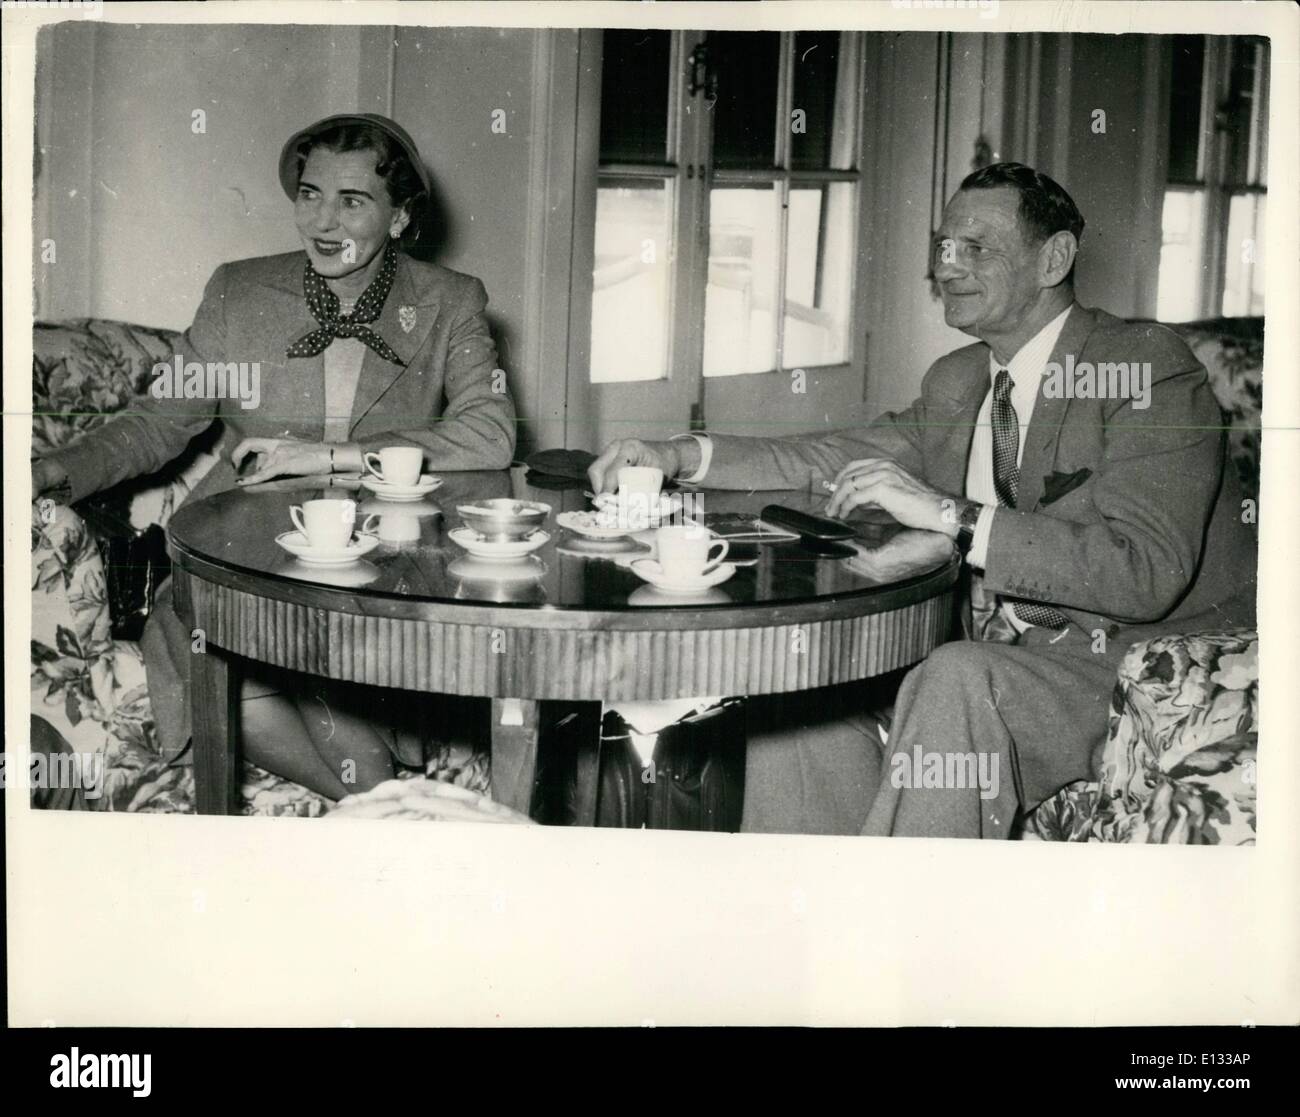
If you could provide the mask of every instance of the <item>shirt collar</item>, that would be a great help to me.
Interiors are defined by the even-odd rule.
[[[1038,333],[1021,347],[1006,366],[1000,364],[990,348],[989,355],[989,373],[991,381],[1002,367],[1007,367],[1012,381],[1019,385],[1026,384],[1026,376],[1036,381],[1041,378],[1058,338],[1073,307],[1073,303],[1040,329]]]

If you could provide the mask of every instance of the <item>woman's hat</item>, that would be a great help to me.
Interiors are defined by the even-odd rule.
[[[297,197],[299,170],[297,160],[298,146],[303,140],[314,137],[332,128],[342,125],[368,125],[385,133],[404,151],[417,173],[426,192],[432,192],[432,179],[422,160],[414,142],[404,129],[394,121],[381,115],[368,113],[331,115],[292,135],[282,149],[279,161],[279,178],[283,189],[291,200]]]

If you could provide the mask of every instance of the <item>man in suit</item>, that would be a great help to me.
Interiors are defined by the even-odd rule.
[[[880,417],[861,430],[780,438],[689,436],[665,443],[615,442],[591,466],[593,487],[607,489],[622,464],[658,464],[668,475],[722,489],[817,489],[834,484],[827,514],[842,517],[858,507],[881,507],[905,525],[952,541],[964,557],[969,577],[963,620],[969,640],[942,646],[907,675],[900,689],[875,796],[839,797],[828,820],[817,802],[803,802],[808,829],[881,835],[1006,837],[1018,816],[1073,780],[1089,777],[1104,737],[1117,664],[1131,644],[1159,633],[1254,624],[1255,547],[1233,471],[1225,466],[1225,430],[1205,372],[1176,334],[1158,325],[1130,323],[1074,302],[1073,271],[1084,220],[1069,195],[1049,177],[1019,164],[998,164],[969,175],[947,206],[934,245],[933,265],[947,323],[980,340],[935,362],[910,408]],[[748,790],[767,799],[746,815],[751,829],[789,828],[792,814],[781,798],[812,784],[835,785],[836,767],[852,764],[842,752],[804,740],[792,743]],[[990,780],[922,778],[933,754],[946,774],[972,753]]]

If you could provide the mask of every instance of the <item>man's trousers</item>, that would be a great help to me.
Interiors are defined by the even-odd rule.
[[[1038,627],[1022,635],[1016,644],[962,641],[941,646],[906,674],[896,696],[892,727],[882,756],[869,709],[852,716],[816,716],[825,703],[791,698],[784,705],[803,711],[791,724],[778,724],[765,713],[751,719],[743,830],[761,832],[1005,838],[1011,833],[1019,811],[1029,810],[1073,780],[1090,778],[1107,730],[1108,713],[1119,663],[1130,643],[1101,641],[1073,626],[1062,634]]]

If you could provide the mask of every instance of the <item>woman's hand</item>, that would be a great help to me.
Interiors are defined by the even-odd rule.
[[[307,476],[331,473],[330,446],[325,443],[309,442],[280,438],[262,438],[253,437],[242,440],[232,451],[231,461],[237,471],[250,454],[257,454],[256,470],[248,476],[237,480],[236,484],[246,486],[268,481],[285,476]]]
[[[636,439],[621,439],[610,443],[588,469],[588,476],[594,493],[611,492],[616,491],[618,483],[617,476],[619,468],[630,466],[641,466],[659,468],[663,472],[665,481],[674,479],[683,470],[680,448],[684,443],[676,442],[646,442]],[[687,440],[693,448],[696,440]]]
[[[32,465],[33,499],[38,499],[49,494],[55,493],[68,479],[68,475],[62,466],[52,460],[36,460]]]

